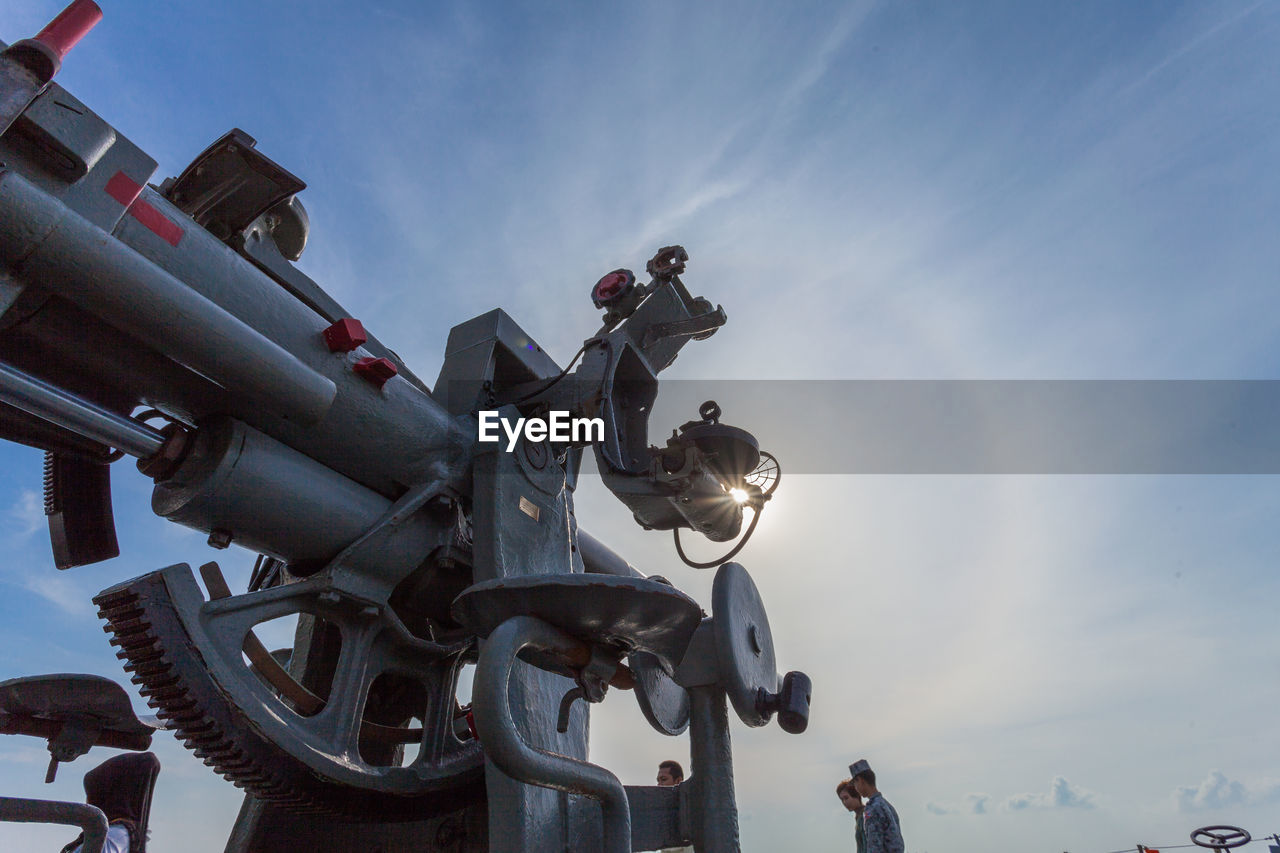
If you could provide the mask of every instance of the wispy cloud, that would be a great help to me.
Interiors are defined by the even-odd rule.
[[[1206,44],[1223,30],[1255,12],[1258,8],[1264,5],[1264,0],[1259,0],[1245,7],[1233,10],[1232,14],[1208,24],[1204,29],[1182,43],[1175,46],[1146,72],[1122,92],[1142,87],[1158,77],[1167,68],[1174,65]]]
[[[20,492],[17,500],[10,508],[8,516],[17,528],[16,535],[22,538],[27,538],[42,530],[45,526],[45,518],[41,498],[35,490],[26,489]]]
[[[818,47],[806,62],[800,66],[798,72],[791,81],[782,99],[783,106],[789,106],[800,99],[810,90],[820,83],[830,68],[835,57],[856,29],[873,9],[875,4],[865,2],[849,6],[842,15],[834,21]]]
[[[39,596],[68,614],[80,616],[92,616],[96,610],[91,601],[92,593],[87,591],[74,577],[61,574],[56,575],[42,571],[29,574],[22,579],[21,584],[24,589]]]

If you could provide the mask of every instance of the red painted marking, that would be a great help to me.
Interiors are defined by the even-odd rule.
[[[142,185],[132,180],[123,171],[118,171],[106,184],[105,191],[114,199],[126,207],[131,205],[141,192]]]
[[[106,184],[105,191],[114,199],[128,208],[127,212],[147,228],[174,247],[178,245],[184,233],[183,229],[172,221],[147,201],[138,199],[143,187],[120,170]]]
[[[144,200],[138,200],[130,207],[128,212],[144,226],[174,247],[178,245],[184,233],[183,229],[169,219],[152,205]]]

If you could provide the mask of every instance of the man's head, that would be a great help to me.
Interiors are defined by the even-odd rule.
[[[876,780],[875,772],[869,768],[852,777],[852,785],[857,794],[863,798],[867,798],[877,793]]]
[[[666,760],[659,764],[657,776],[657,785],[666,787],[678,785],[683,781],[684,777],[682,766],[677,762],[673,760]]]
[[[836,791],[837,795],[847,810],[851,812],[860,812],[864,807],[861,798],[855,790],[851,779],[845,779],[836,785]]]
[[[850,773],[855,792],[862,797],[867,798],[877,793],[875,775],[866,759],[860,759],[849,765]]]

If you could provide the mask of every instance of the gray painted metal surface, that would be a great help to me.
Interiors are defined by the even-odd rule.
[[[483,643],[474,683],[477,728],[488,758],[506,775],[541,788],[583,794],[599,801],[602,809],[603,833],[601,848],[605,853],[629,853],[631,846],[630,814],[626,794],[621,783],[614,774],[597,765],[530,746],[520,735],[508,700],[510,679],[518,652],[531,646],[545,652],[571,654],[579,645],[578,641],[545,622],[530,616],[516,616],[502,622]]]
[[[183,197],[202,175],[146,187],[156,162],[54,83],[29,93],[0,144],[0,360],[0,394],[57,425],[38,429],[0,407],[0,435],[68,454],[118,447],[145,460],[157,514],[209,534],[212,545],[236,542],[260,552],[275,569],[249,590],[233,595],[208,563],[205,597],[185,564],[114,585],[94,598],[142,693],[200,758],[250,793],[227,850],[271,850],[288,837],[348,853],[388,849],[513,853],[526,850],[623,851],[642,844],[694,841],[700,851],[738,849],[726,696],[747,725],[764,725],[779,707],[805,718],[794,689],[783,704],[764,605],[742,566],[726,564],[716,578],[712,618],[671,585],[652,580],[577,526],[572,499],[580,460],[589,443],[605,483],[642,525],[696,531],[717,542],[737,536],[744,514],[728,493],[747,472],[725,465],[725,446],[706,439],[717,430],[755,448],[746,431],[692,422],[663,449],[649,445],[648,420],[661,372],[687,342],[708,337],[725,322],[725,311],[685,289],[683,248],[665,247],[649,262],[650,282],[592,291],[606,324],[584,343],[577,371],[562,370],[513,319],[496,309],[453,328],[435,389],[429,389],[374,337],[334,342],[329,324],[347,325],[342,307],[288,263],[305,245],[304,213],[290,196],[264,212],[248,202],[231,230],[208,204]],[[690,730],[693,775],[677,794],[634,788],[635,803],[611,772],[588,762],[588,711],[610,685],[634,688],[648,722],[665,735]],[[512,419],[550,409],[603,418],[604,440],[567,445],[521,440],[512,451],[477,441],[477,412],[493,409]],[[229,189],[263,163],[287,194],[304,185],[251,148],[253,140],[238,130],[211,149]],[[279,617],[298,617],[298,631],[285,668],[267,665],[254,626]],[[478,659],[472,709],[480,740],[468,734],[455,694],[459,668]],[[143,404],[171,419],[163,439],[128,416]],[[277,235],[279,204],[293,205],[293,216]],[[92,341],[92,359],[77,351],[78,341]],[[77,109],[53,109],[52,96]]]
[[[681,659],[701,619],[701,609],[694,600],[669,585],[653,581],[602,575],[559,574],[525,576],[481,582],[469,588],[455,600],[452,608],[459,621],[482,638],[513,616],[532,615],[558,628],[585,645],[602,646],[621,656],[635,651],[652,653],[670,666]]]
[[[690,741],[691,773],[686,784],[692,787],[691,808],[691,835],[697,853],[736,853],[739,849],[739,830],[732,767],[732,757],[725,692],[720,686],[711,685],[690,688],[691,707],[689,733]]]
[[[84,437],[118,449],[137,458],[149,458],[161,450],[164,440],[159,430],[117,414],[8,365],[0,361],[0,400],[52,423],[64,426]]]
[[[20,175],[0,171],[0,223],[42,222],[50,227],[36,231],[0,226],[0,255],[23,259],[24,276],[37,281],[56,282],[56,293],[173,358],[186,367],[240,393],[283,418],[314,424],[325,414],[337,391],[332,381],[304,365],[281,346],[130,249],[120,240],[102,240],[100,229],[43,192]]]
[[[478,581],[583,570],[572,547],[570,522],[571,494],[565,487],[563,470],[552,464],[540,469],[530,465],[522,449],[509,454],[494,448],[476,455],[474,519],[475,553],[474,577]],[[491,853],[516,853],[527,850],[567,851],[581,848],[586,853],[599,849],[599,808],[594,801],[559,790],[527,784],[507,773],[486,754],[485,780],[489,811],[489,844]],[[515,659],[507,680],[507,704],[520,711],[514,720],[519,738],[528,746],[584,763],[588,756],[588,714],[574,712],[564,732],[556,730],[560,698],[577,685],[571,679]],[[473,700],[475,712],[482,712]]]
[[[0,797],[0,821],[17,822],[52,823],[79,827],[84,834],[81,853],[101,853],[107,835],[108,821],[102,811],[95,807],[82,803],[78,803],[9,797]]]

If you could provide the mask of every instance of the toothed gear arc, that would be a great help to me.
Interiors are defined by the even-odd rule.
[[[105,590],[93,599],[120,660],[147,703],[184,746],[231,783],[258,798],[293,813],[328,813],[361,820],[411,820],[461,807],[483,785],[481,768],[448,781],[438,780],[429,789],[406,795],[350,785],[327,778],[278,746],[228,698],[211,677],[206,662],[172,604],[162,571]]]
[[[237,786],[250,791],[254,796],[284,807],[309,811],[317,810],[303,793],[293,790],[288,783],[274,775],[233,743],[225,734],[229,720],[219,718],[218,709],[203,708],[179,673],[181,666],[168,654],[154,634],[138,594],[127,589],[100,595],[93,600],[99,607],[98,615],[108,623],[103,629],[111,635],[110,644],[119,648],[116,657],[125,662],[124,669],[131,674],[131,682],[139,687],[139,692],[184,745],[206,764]],[[197,655],[193,648],[187,652]]]

